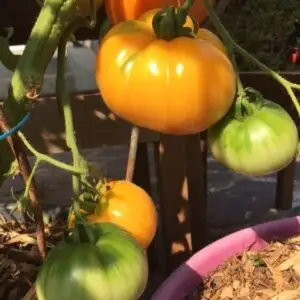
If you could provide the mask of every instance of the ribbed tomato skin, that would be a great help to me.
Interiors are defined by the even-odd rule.
[[[261,176],[271,174],[280,170],[289,164],[295,157],[298,144],[298,133],[296,125],[288,113],[279,105],[273,102],[265,100],[263,107],[250,116],[241,121],[238,120],[233,117],[227,117],[208,130],[208,141],[210,150],[214,158],[223,165],[237,173],[248,176]]]
[[[131,236],[113,224],[95,224],[90,226],[94,229],[94,234],[99,236],[95,243],[62,243],[52,250],[39,271],[36,282],[36,288],[38,300],[56,300],[60,299],[71,300],[131,300],[138,299],[146,287],[148,276],[148,268],[146,256],[144,251],[135,241]]]

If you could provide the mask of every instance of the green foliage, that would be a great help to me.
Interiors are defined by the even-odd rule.
[[[286,44],[287,37],[294,29],[293,23],[296,18],[300,18],[300,4],[299,0],[231,0],[226,10],[221,16],[221,20],[225,27],[239,44],[264,63],[275,70],[299,70],[299,66],[295,66],[290,64],[287,59]],[[237,62],[241,70],[254,70],[253,66],[249,66],[246,62],[238,57]]]

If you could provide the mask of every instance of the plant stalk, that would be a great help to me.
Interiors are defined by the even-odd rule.
[[[182,6],[181,7],[182,9],[188,11],[193,5],[195,1],[196,0],[186,0]]]
[[[19,132],[18,134],[20,138],[26,147],[38,160],[42,162],[43,161],[58,168],[78,175],[83,174],[83,171],[80,169],[73,166],[57,160],[51,157],[41,153],[34,149],[33,146],[32,146],[24,135],[23,133]]]
[[[26,186],[28,186],[28,193],[31,205],[33,212],[36,225],[37,244],[42,260],[44,260],[46,256],[46,246],[44,229],[43,214],[42,208],[39,200],[37,195],[37,191],[34,179],[32,174],[30,165],[24,148],[20,138],[16,135],[8,138],[9,144],[14,154],[19,166],[20,172]],[[4,114],[2,109],[0,109],[0,127],[1,131],[6,132],[10,130],[10,127],[7,119]]]
[[[130,147],[129,152],[127,165],[126,174],[125,180],[130,181],[132,181],[133,180],[135,168],[137,151],[138,146],[139,134],[139,128],[135,126],[132,129],[130,143]]]
[[[229,51],[232,53],[234,49],[240,53],[245,59],[254,64],[261,70],[266,73],[278,82],[283,86],[290,97],[297,111],[300,117],[300,105],[296,96],[292,88],[300,90],[300,85],[295,84],[290,82],[273,70],[261,62],[247,51],[235,42],[227,30],[225,29],[208,0],[203,0],[203,4],[208,12],[210,19],[217,30],[221,36]],[[237,72],[237,77],[239,77]]]
[[[30,37],[23,54],[19,59],[12,77],[7,100],[4,105],[4,111],[10,122],[13,125],[19,121],[27,111],[27,106],[31,99],[35,99],[38,95],[42,86],[44,73],[50,61],[65,30],[72,20],[75,10],[76,0],[45,0],[44,4],[41,10],[37,20],[32,30]]]
[[[66,143],[72,154],[73,162],[74,167],[78,169],[82,168],[85,172],[83,173],[88,174],[88,170],[87,163],[82,156],[77,145],[71,105],[70,96],[66,85],[65,76],[65,59],[66,47],[68,39],[72,32],[78,28],[82,23],[86,24],[85,20],[79,19],[72,24],[68,27],[61,40],[59,44],[58,51],[57,81],[56,82],[56,92],[59,102],[62,106],[62,109],[65,123],[66,139]],[[80,209],[78,197],[80,193],[81,189],[81,178],[78,174],[73,174],[72,181],[73,190],[74,196],[74,211],[76,218],[80,218]]]

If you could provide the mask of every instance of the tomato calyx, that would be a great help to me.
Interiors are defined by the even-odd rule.
[[[243,90],[245,91],[239,95],[238,95],[233,114],[235,118],[241,121],[243,121],[247,118],[252,115],[263,107],[264,103],[264,98],[262,94],[258,91],[252,87],[248,87]]]
[[[93,225],[93,224],[84,223],[78,222],[80,223],[76,223],[75,227],[72,232],[69,240],[67,240],[67,242],[76,243],[74,244],[83,243],[87,243],[94,244],[96,241],[96,239],[91,229]]]
[[[177,8],[170,6],[165,9],[160,10],[154,17],[152,23],[153,29],[158,39],[163,39],[167,41],[170,41],[178,37],[185,37],[194,38],[198,30],[198,25],[196,21],[192,18],[193,24],[193,28],[188,27],[184,26],[186,22],[186,19],[188,15],[188,11],[190,7],[194,1],[192,0],[187,0],[183,5]]]

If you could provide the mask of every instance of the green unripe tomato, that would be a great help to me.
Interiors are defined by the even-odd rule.
[[[279,105],[264,99],[263,105],[252,114],[244,118],[244,120],[239,120],[232,116],[228,116],[208,130],[208,140],[209,148],[213,156],[218,162],[237,173],[248,176],[261,176],[277,172],[289,164],[295,158],[298,142],[298,133],[296,125],[288,113]]]
[[[85,230],[85,235],[90,237],[88,239],[82,238],[73,238],[80,236],[76,227],[72,238],[60,244],[50,252],[40,270],[39,271],[36,282],[36,288],[38,300],[56,300],[60,299],[71,300],[135,300],[139,298],[143,292],[146,286],[148,277],[148,269],[147,260],[145,252],[129,234],[114,224],[106,223],[89,225]]]

